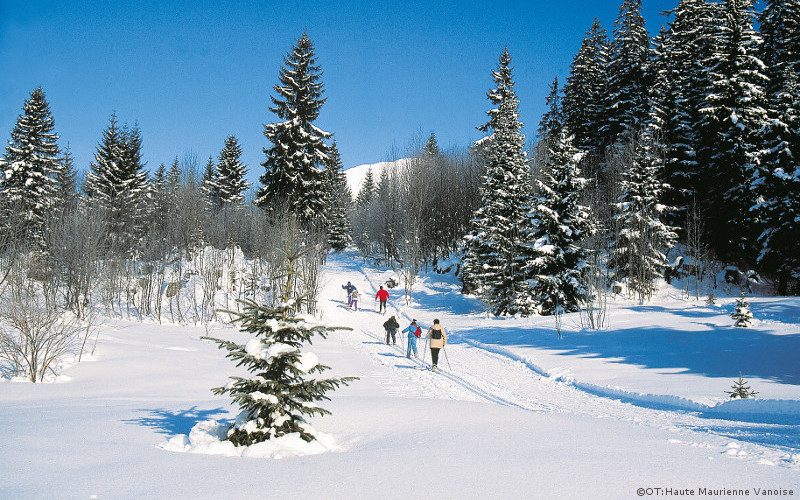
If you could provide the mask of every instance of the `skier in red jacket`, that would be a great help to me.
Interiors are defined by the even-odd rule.
[[[376,298],[379,302],[379,313],[386,313],[386,304],[388,300],[389,296],[388,291],[384,290],[382,285],[379,290],[376,294]]]

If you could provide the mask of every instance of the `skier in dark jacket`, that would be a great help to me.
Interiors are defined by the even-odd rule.
[[[395,317],[396,316],[391,316],[387,321],[383,323],[383,327],[385,328],[386,332],[386,344],[390,344],[390,338],[391,336],[392,344],[396,345],[396,336],[397,330],[400,326]]]

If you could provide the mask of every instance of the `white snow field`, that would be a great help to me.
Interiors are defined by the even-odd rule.
[[[108,320],[102,329],[94,359],[67,368],[56,383],[0,382],[0,499],[54,498],[219,499],[259,498],[408,499],[560,498],[613,499],[667,496],[674,498],[790,498],[800,496],[800,303],[797,298],[753,298],[751,307],[758,322],[751,328],[733,328],[731,298],[719,299],[719,307],[679,298],[680,292],[666,286],[650,304],[638,305],[618,297],[612,301],[608,328],[600,331],[582,330],[577,315],[565,316],[560,339],[551,318],[489,319],[476,299],[460,295],[458,282],[450,275],[425,275],[414,287],[413,303],[406,306],[398,289],[392,289],[389,309],[404,329],[413,316],[426,328],[438,317],[450,336],[437,374],[424,369],[422,341],[419,360],[405,358],[405,338],[386,346],[373,293],[395,273],[363,264],[354,252],[329,257],[321,299],[321,323],[353,327],[316,341],[309,349],[334,370],[325,373],[361,379],[333,393],[324,406],[334,414],[310,421],[327,439],[315,448],[287,442],[251,450],[226,448],[214,438],[215,421],[228,425],[238,412],[226,396],[215,396],[209,391],[240,371],[203,334],[246,342],[248,336],[225,324],[210,328]],[[726,394],[741,372],[759,399],[729,401]],[[362,311],[347,311],[341,286],[349,280],[360,289]]]

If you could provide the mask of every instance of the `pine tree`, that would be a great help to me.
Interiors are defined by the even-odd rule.
[[[796,0],[766,0],[765,7],[759,17],[760,32],[764,40],[758,52],[765,65],[765,74],[769,79],[766,88],[769,119],[763,131],[764,142],[759,166],[756,170],[753,186],[757,194],[756,203],[752,210],[759,222],[760,229],[758,262],[764,270],[776,273],[778,278],[778,292],[783,295],[787,294],[789,277],[800,276],[800,257],[795,250],[800,228],[800,139],[800,82],[797,77],[800,70],[800,2]]]
[[[231,377],[233,381],[225,386],[212,389],[216,395],[229,394],[241,410],[235,422],[228,431],[227,440],[238,446],[246,446],[295,433],[308,443],[316,438],[316,430],[306,421],[305,416],[328,415],[330,411],[318,406],[317,402],[330,399],[325,393],[358,379],[354,377],[324,378],[313,377],[331,368],[320,363],[315,353],[301,350],[305,344],[310,344],[314,336],[326,337],[328,332],[338,329],[319,325],[313,326],[300,317],[293,317],[289,313],[292,304],[284,304],[276,308],[270,308],[248,301],[243,303],[243,312],[234,314],[234,322],[241,324],[241,330],[256,336],[243,345],[219,339],[210,339],[229,352],[226,356],[253,374],[251,378]]]
[[[746,399],[751,398],[758,394],[758,392],[752,390],[747,382],[743,378],[741,372],[739,374],[739,379],[735,381],[732,387],[733,391],[724,391],[729,395],[731,399]]]
[[[77,174],[74,167],[74,161],[69,146],[66,147],[63,155],[60,159],[57,169],[54,175],[53,212],[56,219],[61,218],[63,215],[71,213],[77,208],[78,199],[77,192]]]
[[[113,249],[120,254],[129,254],[134,251],[145,231],[146,213],[143,209],[148,206],[148,191],[146,175],[141,160],[141,138],[138,126],[131,129],[124,127],[120,129],[117,125],[116,115],[112,114],[109,125],[105,131],[90,171],[86,175],[85,191],[89,200],[104,213],[109,229],[109,242]]]
[[[225,140],[225,144],[220,153],[213,182],[215,193],[219,200],[221,207],[227,207],[243,203],[246,191],[250,185],[245,179],[247,169],[245,165],[241,163],[240,159],[242,151],[235,137],[231,135]]]
[[[491,73],[495,86],[487,92],[487,97],[493,107],[486,112],[488,116],[488,121],[484,124],[478,127],[478,130],[484,133],[484,137],[476,141],[472,147],[473,151],[477,156],[482,164],[485,164],[489,159],[491,145],[494,140],[494,134],[498,127],[499,113],[499,106],[508,91],[507,87],[512,78],[510,65],[511,61],[511,57],[506,47],[501,55],[497,70]]]
[[[31,92],[30,97],[24,102],[22,114],[18,117],[4,156],[0,162],[0,230],[7,231],[16,242],[30,241],[39,246],[44,245],[45,216],[49,213],[55,188],[54,176],[59,169],[60,163],[60,152],[57,144],[58,136],[54,131],[54,121],[44,92],[40,86]]]
[[[371,202],[376,192],[376,186],[373,173],[371,167],[369,167],[359,190],[356,200],[356,206],[359,208],[367,208]]]
[[[702,208],[709,233],[709,244],[722,259],[750,260],[755,258],[754,243],[758,235],[749,210],[755,203],[751,183],[759,163],[763,141],[760,133],[768,120],[764,88],[766,79],[762,72],[763,64],[758,58],[757,50],[760,40],[753,28],[755,14],[752,9],[752,0],[726,0],[723,4],[724,19],[718,29],[719,48],[712,56],[710,63],[711,88],[702,111],[704,115],[700,128],[704,135],[698,157],[703,167],[699,188],[706,203]]]
[[[237,362],[237,366],[245,366],[254,375],[250,378],[232,377],[233,382],[211,390],[216,394],[229,394],[242,410],[229,430],[226,438],[237,446],[246,446],[295,433],[308,443],[316,438],[316,430],[305,420],[304,416],[327,415],[329,411],[317,405],[318,401],[329,400],[325,393],[358,379],[356,377],[324,378],[315,377],[331,368],[320,363],[315,353],[301,350],[305,344],[311,344],[314,336],[325,338],[330,331],[345,329],[311,324],[295,314],[307,296],[293,289],[295,262],[307,257],[307,249],[295,243],[294,233],[296,215],[292,220],[290,240],[284,242],[282,250],[286,259],[286,285],[283,290],[282,303],[273,309],[250,301],[242,301],[242,312],[232,312],[233,322],[241,324],[241,330],[255,336],[244,345],[220,339],[208,338],[228,351],[227,357]]]
[[[783,79],[786,89],[776,95],[772,104],[773,116],[764,132],[765,144],[760,167],[757,171],[753,186],[758,196],[757,202],[752,210],[760,224],[761,233],[758,239],[760,247],[758,262],[767,271],[776,273],[778,277],[778,292],[783,295],[787,294],[789,277],[800,277],[800,256],[796,250],[800,226],[800,83],[797,76],[787,69]]]
[[[328,235],[328,243],[335,252],[343,250],[352,243],[352,230],[350,218],[352,203],[352,195],[344,172],[340,154],[335,141],[331,145],[329,157],[325,164],[326,188],[325,217]]]
[[[220,197],[220,190],[216,183],[217,173],[217,169],[213,159],[213,157],[209,157],[201,177],[200,188],[206,197],[206,203],[211,207],[215,209],[221,208],[222,204]]]
[[[541,118],[537,132],[538,139],[547,141],[550,138],[558,139],[564,126],[564,119],[561,101],[560,91],[557,76],[550,86],[550,91],[546,99],[546,106],[547,110]]]
[[[668,222],[674,225],[682,224],[694,200],[703,194],[699,189],[699,167],[696,155],[700,148],[701,133],[701,110],[711,85],[707,64],[716,46],[716,27],[720,22],[719,5],[703,0],[681,0],[675,10],[671,11],[673,18],[667,30],[658,37],[653,72],[656,76],[652,94],[654,106],[652,122],[657,128],[657,137],[663,150],[664,162],[663,177],[669,186],[664,195],[665,203],[676,208]]]
[[[731,313],[731,318],[735,320],[734,326],[746,328],[752,326],[754,322],[754,317],[749,307],[750,305],[743,293],[736,301],[735,309],[733,313]]]
[[[765,0],[765,6],[758,18],[759,29],[763,42],[759,48],[759,55],[765,66],[765,73],[768,78],[767,90],[768,96],[775,96],[786,89],[785,78],[789,75],[797,76],[800,72],[800,0]]]
[[[313,123],[317,118],[324,102],[320,68],[317,64],[311,40],[304,33],[284,60],[285,67],[280,70],[280,83],[273,88],[279,96],[271,98],[274,106],[269,109],[283,121],[265,125],[264,134],[273,146],[263,149],[267,157],[262,164],[266,170],[260,179],[262,186],[258,193],[256,204],[263,208],[282,205],[300,217],[301,222],[314,222],[323,211],[324,195],[324,182],[321,166],[327,158],[328,147],[323,141],[332,135],[316,127]]]
[[[537,184],[540,195],[535,201],[533,216],[534,222],[529,240],[533,241],[533,254],[528,262],[525,275],[531,277],[534,301],[538,304],[540,314],[547,315],[578,311],[587,294],[584,275],[587,265],[587,250],[581,246],[583,241],[593,229],[589,208],[581,205],[580,201],[586,180],[580,177],[578,164],[582,155],[563,131],[558,135],[550,128],[546,134],[552,137]]]
[[[589,164],[596,164],[601,156],[603,144],[599,132],[604,118],[604,114],[607,76],[606,67],[608,60],[608,40],[606,32],[597,19],[595,19],[570,67],[570,74],[565,85],[562,103],[564,122],[569,133],[574,136],[574,144],[586,154],[583,161]]]
[[[624,148],[618,144],[616,154],[623,155],[629,166],[623,175],[620,198],[616,204],[617,213],[615,220],[618,229],[613,244],[613,254],[609,264],[614,271],[616,279],[627,283],[628,290],[636,295],[640,301],[649,300],[655,290],[655,282],[662,274],[667,262],[666,252],[672,247],[677,236],[670,227],[663,222],[664,214],[669,208],[659,202],[665,187],[658,174],[659,165],[654,142],[646,131],[630,139]]]
[[[637,130],[642,127],[650,113],[649,93],[650,79],[650,40],[641,11],[641,0],[623,0],[618,18],[615,23],[614,36],[609,48],[609,56],[606,72],[608,80],[606,95],[605,120],[601,128],[603,139],[603,146],[610,146],[622,138],[626,132]]]
[[[510,64],[511,59],[506,47],[501,56],[497,71],[492,73],[497,85],[497,94],[490,92],[489,97],[492,102],[499,98],[499,106],[496,113],[490,113],[494,120],[492,140],[489,144],[486,174],[482,188],[482,203],[471,223],[471,229],[466,239],[465,255],[462,270],[462,279],[468,288],[478,289],[481,296],[488,304],[495,315],[531,314],[534,309],[530,294],[530,289],[523,273],[530,245],[524,239],[527,234],[526,228],[530,226],[531,192],[530,171],[524,147],[524,138],[518,110],[519,102],[515,93]]]

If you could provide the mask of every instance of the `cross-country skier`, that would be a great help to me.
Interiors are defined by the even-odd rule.
[[[347,294],[347,298],[348,306],[352,308],[353,300],[352,296],[354,291],[356,291],[356,286],[352,285],[350,281],[348,281],[347,284],[342,286],[342,289],[346,290]]]
[[[391,336],[392,344],[396,345],[396,336],[397,330],[400,326],[395,317],[396,316],[391,316],[387,321],[383,323],[383,327],[385,328],[386,332],[386,344],[390,344],[390,338]]]
[[[439,319],[434,319],[434,323],[428,331],[425,338],[430,339],[430,346],[432,362],[432,371],[436,371],[438,362],[439,351],[446,345],[446,331],[440,324]]]
[[[407,358],[411,357],[412,349],[415,359],[418,355],[417,346],[417,340],[421,335],[421,329],[417,324],[417,320],[413,319],[411,323],[407,328],[403,330],[403,333],[407,333],[408,341],[407,354]]]
[[[354,288],[352,292],[349,297],[349,307],[354,310],[358,311],[358,291]]]
[[[386,313],[386,306],[389,296],[388,291],[384,290],[383,286],[381,286],[375,297],[379,302],[379,313]]]

